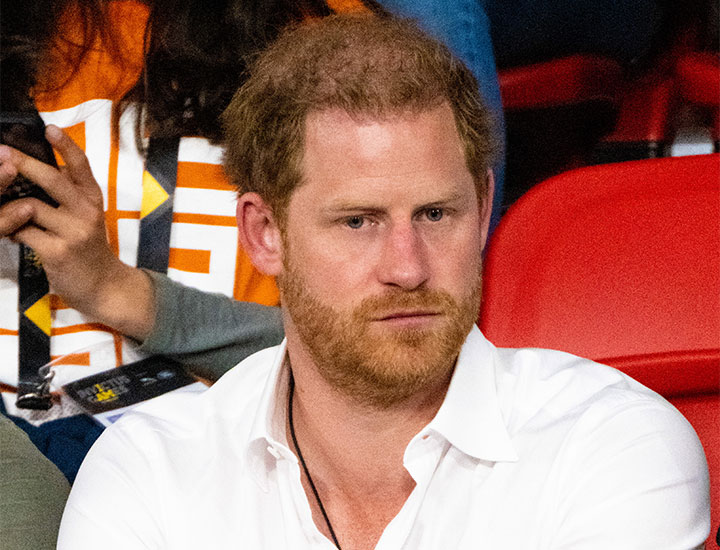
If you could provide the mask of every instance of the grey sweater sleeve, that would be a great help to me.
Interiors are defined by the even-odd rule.
[[[156,311],[155,323],[151,333],[139,348],[144,353],[166,355],[180,362],[196,374],[213,381],[248,356],[262,349],[279,344],[284,336],[280,308],[236,301],[224,295],[207,293],[175,282],[163,275],[148,271],[154,283]]]

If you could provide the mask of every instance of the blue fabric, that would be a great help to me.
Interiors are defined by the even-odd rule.
[[[100,435],[104,428],[97,423],[89,415],[79,415],[50,421],[36,427],[20,417],[8,415],[1,398],[0,399],[0,412],[12,421],[27,434],[32,443],[52,462],[57,466],[71,484],[74,480],[80,466],[91,446]]]
[[[497,134],[500,138],[502,147],[493,169],[495,176],[495,186],[491,224],[491,232],[500,219],[503,196],[505,163],[504,150],[505,128],[498,80],[490,33],[490,24],[481,0],[381,0],[381,5],[394,14],[414,19],[427,31],[442,41],[464,62],[477,78],[481,92],[495,120]]]

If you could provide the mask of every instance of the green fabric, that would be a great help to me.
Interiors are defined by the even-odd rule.
[[[0,549],[5,550],[55,550],[59,524],[69,491],[69,484],[59,469],[41,454],[24,432],[5,416],[0,415]]]
[[[170,356],[183,364],[196,374],[212,381],[216,380],[231,368],[256,351],[279,344],[284,336],[280,309],[251,303],[235,301],[225,295],[208,293],[176,283],[163,275],[148,271],[153,281],[155,290],[156,318],[152,332],[139,348],[146,353]]]

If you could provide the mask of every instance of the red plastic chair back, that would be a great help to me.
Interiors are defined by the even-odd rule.
[[[717,152],[717,143],[720,139],[720,54],[708,52],[691,52],[681,57],[677,62],[676,71],[680,91],[687,101],[709,108],[711,115],[711,129],[712,138],[716,143]]]
[[[530,65],[505,69],[499,72],[499,82],[503,105],[506,110],[523,109],[532,109],[570,105],[597,99],[615,101],[622,82],[622,69],[616,61],[602,56],[585,54],[578,54],[570,56]]]
[[[716,108],[720,108],[720,55],[709,52],[691,52],[681,57],[678,61],[676,67],[681,92],[689,101]]]
[[[497,346],[535,346],[560,349],[595,359],[683,351],[720,349],[720,154],[677,158],[656,159],[582,168],[556,176],[530,189],[505,215],[490,241],[486,261],[480,327]]]

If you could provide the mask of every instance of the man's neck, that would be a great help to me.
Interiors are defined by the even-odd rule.
[[[333,387],[323,378],[307,353],[289,345],[289,356],[295,387],[292,402],[295,434],[310,475],[344,550],[351,548],[373,548],[387,524],[397,515],[415,486],[415,482],[404,467],[403,460],[405,449],[412,438],[434,417],[443,401],[452,372],[425,391],[393,406],[378,408],[365,404]],[[329,536],[329,532],[304,471],[301,478],[315,522],[320,531]],[[288,441],[292,441],[288,424]]]
[[[296,387],[294,398],[294,421],[296,433],[304,454],[313,457],[314,469],[321,469],[333,484],[355,485],[371,492],[375,486],[387,488],[388,481],[402,477],[405,472],[403,465],[403,455],[409,442],[436,414],[444,398],[451,373],[443,380],[439,380],[433,387],[398,404],[385,408],[376,408],[358,401],[329,385],[314,368],[305,369],[293,362],[292,369]]]

